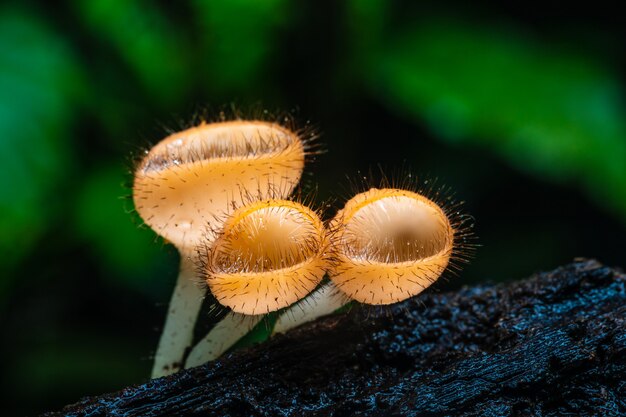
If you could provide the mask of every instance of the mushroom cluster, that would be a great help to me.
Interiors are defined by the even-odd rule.
[[[307,152],[305,140],[295,131],[274,122],[234,120],[225,122],[206,123],[172,134],[158,143],[144,155],[134,174],[133,197],[136,210],[145,223],[179,250],[181,259],[180,273],[170,304],[165,324],[156,353],[153,373],[154,377],[173,373],[182,367],[184,355],[192,343],[194,329],[205,293],[205,287],[196,281],[195,254],[199,246],[210,244],[211,234],[207,232],[207,228],[218,228],[222,218],[249,201],[288,197],[300,180]]]
[[[380,305],[398,302],[418,294],[439,278],[444,271],[464,260],[472,247],[468,239],[472,233],[466,219],[452,204],[442,204],[409,187],[373,187],[352,197],[330,222],[324,223],[316,210],[292,197],[311,151],[312,132],[276,122],[239,119],[199,125],[168,136],[144,154],[134,173],[133,196],[136,210],[146,224],[180,251],[180,273],[171,300],[155,358],[152,376],[159,377],[173,373],[184,367],[197,366],[222,354],[270,312],[280,312],[273,331],[282,332],[320,316],[331,313],[351,300],[366,304]],[[195,326],[206,291],[231,312],[192,347]]]

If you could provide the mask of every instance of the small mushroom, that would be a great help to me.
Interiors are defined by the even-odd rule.
[[[267,200],[250,204],[235,211],[225,223],[219,238],[199,256],[204,264],[204,276],[211,292],[219,303],[238,313],[249,315],[266,314],[288,306],[308,295],[320,282],[328,269],[326,229],[316,213],[304,205],[289,200]]]
[[[319,288],[308,297],[279,316],[274,328],[274,333],[284,332],[323,315],[330,314],[351,300],[367,304],[381,305],[395,303],[416,295],[431,285],[447,270],[459,270],[462,263],[466,263],[475,250],[472,218],[459,212],[459,205],[448,198],[441,198],[440,192],[434,192],[436,199],[432,200],[417,192],[403,189],[385,188],[372,188],[367,191],[358,194],[348,201],[330,223],[330,252],[331,266],[328,272],[332,282]]]
[[[133,188],[133,200],[137,211],[145,223],[179,250],[181,257],[180,273],[170,304],[162,335],[156,353],[152,376],[157,377],[173,373],[181,368],[185,353],[192,343],[193,332],[206,287],[195,280],[193,255],[196,247],[211,236],[206,229],[217,227],[221,218],[245,202],[270,198],[285,198],[290,194],[299,181],[303,170],[306,153],[305,144],[297,133],[277,123],[258,121],[235,120],[226,122],[205,123],[171,135],[160,142],[147,152],[136,169]]]
[[[193,348],[185,364],[186,368],[197,366],[218,357],[262,319],[262,315],[284,308],[304,298],[319,285],[329,267],[327,230],[315,211],[299,203],[286,200],[268,200],[250,204],[235,211],[225,223],[219,236],[212,245],[201,248],[199,258],[204,276],[212,293],[218,302],[232,310],[235,314],[228,315]]]
[[[333,235],[332,249],[334,256],[334,264],[329,273],[332,282],[351,299],[367,304],[381,305],[399,302],[418,294],[437,280],[447,267],[453,252],[455,231],[444,210],[432,201],[420,194],[411,191],[396,189],[379,189],[373,188],[352,198],[336,216],[331,227],[336,231]]]

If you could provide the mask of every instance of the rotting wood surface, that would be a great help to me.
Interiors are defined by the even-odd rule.
[[[47,416],[172,416],[176,415],[203,416],[496,416],[626,415],[626,275],[593,261],[582,260],[546,273],[538,274],[525,280],[504,285],[481,285],[446,294],[428,293],[380,311],[358,307],[341,316],[323,318],[260,345],[234,353],[212,363],[110,394],[87,398]]]

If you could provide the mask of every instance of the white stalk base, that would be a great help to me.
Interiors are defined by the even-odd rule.
[[[244,315],[237,313],[230,313],[212,328],[206,336],[196,344],[190,353],[185,364],[185,369],[199,366],[209,361],[216,359],[220,356],[236,343],[239,339],[246,335],[251,329],[263,319],[264,315]]]
[[[156,351],[152,373],[152,379],[172,374],[182,369],[185,352],[192,345],[194,329],[206,291],[195,279],[194,265],[190,258],[181,254],[181,264],[178,279],[170,303],[163,331]]]
[[[302,300],[290,307],[278,318],[273,330],[273,334],[282,333],[323,316],[328,315],[348,303],[349,299],[335,287],[331,283],[321,287]]]

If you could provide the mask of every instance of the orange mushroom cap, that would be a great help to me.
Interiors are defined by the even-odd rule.
[[[204,124],[171,135],[154,146],[145,156],[136,170],[133,188],[133,197],[136,209],[142,218],[152,229],[179,248],[191,248],[204,237],[207,224],[214,223],[215,219],[251,199],[284,198],[290,194],[299,181],[304,167],[305,155],[304,144],[296,133],[276,123],[238,120],[234,121]]]
[[[447,267],[453,251],[454,239],[454,230],[446,214],[437,204],[420,194],[402,189],[379,189],[373,188],[352,198],[336,216],[330,225],[333,230],[331,248],[334,261],[329,273],[331,279],[341,291],[354,300],[368,304],[389,304],[401,301],[418,294],[437,280]]]
[[[212,293],[219,302],[236,312],[250,315],[263,314],[283,308],[305,297],[320,283],[328,267],[326,229],[314,210],[295,202],[283,200],[268,200],[254,203],[239,209],[227,220],[219,237],[200,255],[204,276]]]

